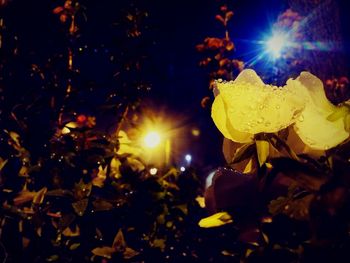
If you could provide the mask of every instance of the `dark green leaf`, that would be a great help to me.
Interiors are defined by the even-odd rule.
[[[256,145],[255,143],[248,143],[246,144],[245,144],[239,148],[237,150],[232,160],[232,163],[237,163],[249,158],[253,156]]]
[[[92,203],[95,211],[107,211],[113,209],[113,204],[107,201],[108,200],[100,199],[101,198],[94,200]]]
[[[274,176],[280,173],[292,179],[300,186],[310,191],[318,191],[323,184],[328,180],[327,175],[325,172],[307,164],[308,163],[302,163],[292,159],[286,158],[275,158],[270,161],[273,167],[269,175],[271,181],[274,177]]]
[[[114,239],[113,244],[112,246],[114,250],[120,252],[125,250],[126,246],[126,244],[123,233],[121,229],[120,228]]]
[[[157,248],[158,248],[162,251],[164,251],[166,244],[166,240],[164,239],[155,239],[154,241],[153,239],[152,245]]]
[[[60,219],[58,225],[59,230],[63,231],[65,229],[75,220],[76,216],[72,213],[73,214],[64,214]]]
[[[46,193],[46,196],[63,197],[73,197],[73,195],[72,191],[64,189],[54,189],[56,190],[51,190]]]
[[[300,198],[280,197],[275,200],[272,200],[269,205],[269,212],[274,215],[282,213],[287,215],[291,218],[293,218],[299,220],[308,220],[309,218],[309,207],[311,202],[314,198],[314,194],[309,194]]]
[[[188,209],[187,204],[184,204],[176,206],[176,208],[180,209],[184,215],[187,215],[188,213]]]
[[[79,216],[83,216],[87,207],[88,203],[88,198],[86,198],[81,200],[80,200],[74,203],[72,203],[72,206],[74,210]]]
[[[44,197],[47,191],[47,188],[45,187],[43,188],[37,192],[33,198],[33,204],[38,205],[42,203],[44,199]]]
[[[78,248],[80,245],[80,243],[76,243],[72,244],[69,248],[70,250],[74,250]]]
[[[295,160],[299,160],[299,158],[296,154],[288,145],[285,141],[277,136],[278,135],[272,134],[272,138],[267,139],[269,140],[269,141],[275,149],[281,152],[283,152],[284,149],[290,157]]]
[[[109,247],[105,246],[104,247],[100,247],[94,248],[91,252],[95,255],[103,257],[110,259],[112,258],[112,256],[116,251],[115,252],[114,248]]]
[[[138,255],[140,253],[136,251],[129,247],[126,247],[124,253],[123,251],[123,255],[124,259],[130,259]]]
[[[47,262],[54,262],[58,260],[59,260],[59,256],[57,255],[53,255],[47,258],[46,259]]]

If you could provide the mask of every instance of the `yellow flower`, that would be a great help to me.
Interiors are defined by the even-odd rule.
[[[326,150],[336,146],[348,138],[350,134],[345,130],[343,118],[332,121],[327,118],[340,108],[330,103],[326,97],[322,82],[316,77],[308,72],[302,72],[296,80],[302,85],[296,85],[296,89],[298,94],[306,99],[306,102],[304,110],[296,121],[293,127],[295,131],[303,142],[311,148],[318,150]],[[290,80],[288,80],[287,85]]]
[[[220,212],[218,213],[217,213],[208,217],[201,219],[198,225],[203,228],[207,228],[218,227],[233,222],[232,217],[226,212]]]
[[[212,108],[212,117],[216,125],[226,138],[230,139],[237,142],[250,142],[254,134],[265,132],[269,133],[276,132],[291,125],[299,115],[305,105],[304,100],[299,97],[293,89],[292,85],[288,85],[282,88],[270,85],[265,85],[254,71],[249,69],[242,71],[235,81],[225,82],[216,82],[219,92],[214,101]]]
[[[326,118],[338,108],[331,104],[326,98],[322,83],[318,78],[307,72],[302,72],[296,80],[289,79],[284,87],[278,87],[265,84],[253,70],[248,69],[241,72],[236,80],[228,82],[217,81],[216,85],[219,93],[216,97],[212,106],[212,117],[214,122],[217,127],[225,137],[233,141],[243,143],[252,141],[254,134],[263,133],[272,133],[277,132],[291,125],[302,141],[312,149],[323,150],[333,147],[345,140],[349,135],[344,128],[343,120],[330,121]]]

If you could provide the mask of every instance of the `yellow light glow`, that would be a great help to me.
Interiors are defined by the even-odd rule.
[[[198,137],[200,134],[200,130],[196,128],[193,128],[191,131],[192,135],[196,137]]]
[[[159,133],[155,131],[150,131],[152,132],[147,133],[144,138],[144,146],[148,148],[155,148],[159,145],[161,141],[161,137]]]
[[[151,175],[156,175],[158,171],[158,169],[154,167],[149,170],[149,171]]]

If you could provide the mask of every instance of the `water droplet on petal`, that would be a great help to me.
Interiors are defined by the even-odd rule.
[[[306,136],[306,141],[310,146],[314,145],[314,141],[307,137]]]
[[[267,127],[270,126],[271,123],[268,121],[266,122],[265,123],[266,128]]]
[[[265,120],[263,119],[265,118],[261,117],[256,121],[260,124]]]
[[[304,116],[302,115],[300,115],[298,119],[301,123],[302,122],[304,121]]]

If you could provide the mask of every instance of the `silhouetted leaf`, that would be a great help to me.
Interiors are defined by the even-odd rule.
[[[78,225],[77,224],[73,230],[71,227],[67,227],[62,233],[62,235],[69,237],[75,237],[80,235],[80,229]]]
[[[63,231],[65,229],[75,220],[76,216],[73,214],[63,214],[58,223],[58,226],[59,230]]]
[[[228,11],[225,16],[225,17],[227,21],[231,19],[233,17],[234,13],[232,11]]]
[[[47,258],[46,259],[47,262],[54,262],[59,260],[59,256],[57,255],[53,255]]]
[[[237,163],[242,161],[253,156],[254,155],[254,151],[256,147],[256,144],[254,143],[247,143],[237,149],[232,160],[232,163]]]
[[[73,243],[75,244],[70,245],[69,249],[72,250],[76,250],[80,245],[80,243]]]
[[[187,204],[184,204],[176,206],[176,208],[180,209],[183,213],[185,215],[189,214],[188,213],[188,209]]]
[[[92,183],[87,183],[85,184],[82,179],[78,182],[80,183],[75,184],[74,191],[74,195],[76,199],[82,199],[88,197],[90,195],[92,188]]]
[[[126,246],[126,244],[123,233],[121,229],[120,228],[116,235],[113,242],[112,246],[114,250],[120,252],[125,250]]]
[[[63,197],[73,197],[73,192],[69,190],[63,189],[54,189],[56,190],[51,190],[46,193],[46,196]]]
[[[0,156],[0,173],[1,171],[4,167],[6,164],[8,160],[3,160]]]
[[[216,15],[215,18],[217,20],[223,24],[225,24],[225,22],[224,18],[220,15]]]
[[[129,247],[126,247],[124,252],[123,253],[123,258],[126,259],[130,259],[138,255],[140,253],[136,251]]]
[[[113,254],[116,252],[114,248],[105,246],[104,247],[100,247],[94,248],[91,252],[95,255],[103,257],[109,259],[111,259]]]
[[[72,206],[74,210],[79,216],[83,216],[87,207],[88,203],[88,199],[86,198],[81,200],[80,200],[74,203],[72,203]]]
[[[291,218],[293,218],[299,220],[308,220],[309,218],[309,207],[311,202],[314,198],[314,194],[309,194],[305,196],[300,198],[282,197],[277,198],[276,200],[272,200],[269,205],[269,212],[274,215],[282,213],[287,215]]]
[[[318,191],[323,184],[328,180],[327,175],[322,171],[315,168],[311,166],[306,163],[302,163],[292,159],[286,158],[275,158],[270,161],[273,167],[269,175],[271,180],[272,180],[275,174],[281,173],[286,176],[292,179],[298,184],[302,187],[310,191]]]
[[[226,43],[226,50],[228,51],[230,51],[234,50],[235,47],[233,42],[231,41],[230,41]]]
[[[92,203],[95,211],[107,211],[113,209],[113,204],[107,201],[108,200],[100,199],[101,198],[94,200]]]
[[[47,191],[47,188],[45,187],[43,188],[37,192],[33,198],[33,204],[39,205],[42,204],[42,203],[44,199],[44,197]]]
[[[166,240],[164,239],[154,239],[152,243],[153,246],[160,249],[162,251],[164,251],[166,244]]]
[[[32,201],[34,197],[37,193],[35,192],[33,192],[26,190],[25,191],[21,191],[13,200],[14,204],[18,206],[19,205],[21,205],[27,202]]]
[[[274,134],[272,134],[272,138],[269,138],[269,141],[275,149],[281,152],[283,152],[284,149],[290,157],[295,160],[299,160],[299,158],[296,154],[289,146],[285,141]]]

